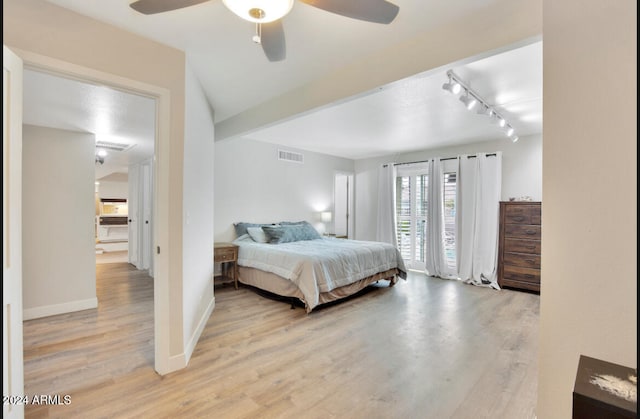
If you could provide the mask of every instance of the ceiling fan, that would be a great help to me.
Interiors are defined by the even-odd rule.
[[[254,42],[261,44],[263,50],[268,60],[273,62],[283,60],[286,56],[286,44],[281,19],[290,12],[293,6],[294,0],[222,0],[226,7],[241,18],[256,24],[256,34],[253,38]],[[309,5],[332,13],[351,18],[364,21],[383,24],[389,24],[394,20],[399,11],[399,7],[385,0],[297,0]],[[171,11],[203,3],[210,0],[137,0],[130,4],[131,8],[143,14],[149,15]]]

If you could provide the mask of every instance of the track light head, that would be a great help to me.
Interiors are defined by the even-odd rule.
[[[476,98],[468,94],[468,91],[465,91],[465,94],[458,99],[463,103],[468,110],[472,109],[476,106],[477,102]]]
[[[493,109],[486,105],[481,105],[478,109],[477,114],[486,116],[491,117],[492,117],[495,115],[495,111],[494,113]]]
[[[442,88],[447,91],[448,91],[453,94],[458,94],[462,90],[462,86],[457,82],[453,80],[451,76],[449,76],[449,81],[443,84]]]
[[[514,131],[513,127],[512,127],[509,125],[507,125],[506,128],[506,135],[510,137],[513,135]]]
[[[519,137],[517,136],[515,136],[511,138],[512,142],[514,143],[518,141],[519,139]]]

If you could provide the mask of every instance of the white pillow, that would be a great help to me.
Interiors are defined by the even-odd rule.
[[[249,227],[248,229],[247,227],[247,232],[254,241],[260,243],[266,243],[270,242],[268,237],[262,229],[262,227]]]

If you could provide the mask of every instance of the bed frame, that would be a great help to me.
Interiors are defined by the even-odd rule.
[[[307,313],[312,311],[307,303],[303,294],[294,282],[288,280],[273,273],[262,271],[258,269],[240,266],[238,279],[241,284],[248,285],[258,290],[266,291],[268,293],[283,299],[291,304],[291,309],[295,308],[295,304],[296,300],[303,304]],[[381,280],[389,280],[389,287],[394,286],[398,280],[399,269],[395,268],[390,270],[384,271],[345,286],[337,288],[331,291],[319,294],[319,302],[318,306],[339,300],[353,295],[359,292],[368,286]]]

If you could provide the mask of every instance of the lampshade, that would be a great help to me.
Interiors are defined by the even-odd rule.
[[[332,213],[329,211],[324,211],[326,212],[321,212],[321,221],[325,223],[331,222],[332,217]]]
[[[277,20],[289,13],[293,6],[294,0],[223,0],[224,5],[234,13],[243,19],[257,23],[265,23]]]

